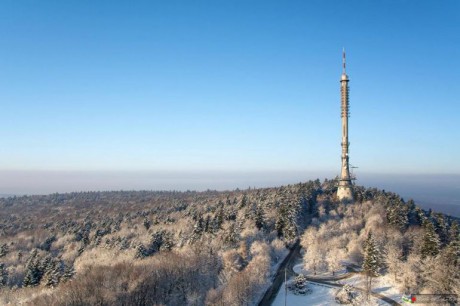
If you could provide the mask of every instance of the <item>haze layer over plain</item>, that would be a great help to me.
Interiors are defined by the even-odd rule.
[[[208,190],[227,190],[278,186],[303,182],[310,179],[320,179],[336,177],[336,173],[297,171],[224,172],[220,171],[182,172],[146,172],[87,172],[31,171],[0,171],[0,195],[45,194],[57,192],[110,190]],[[406,200],[412,198],[425,209],[429,208],[460,217],[460,175],[401,175],[360,173],[357,184],[369,187],[375,187],[398,193]]]

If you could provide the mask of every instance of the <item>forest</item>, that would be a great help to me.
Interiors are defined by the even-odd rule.
[[[390,273],[402,291],[459,293],[460,242],[458,220],[442,214],[420,209],[412,200],[405,201],[398,195],[380,190],[355,186],[356,203],[339,203],[335,197],[337,182],[333,180],[317,180],[280,187],[226,191],[132,191],[88,192],[0,198],[0,305],[179,305],[257,305],[270,283],[277,267],[288,253],[291,246],[299,239],[305,251],[304,262],[306,267],[315,271],[339,269],[344,260],[362,266],[372,285],[372,277]]]
[[[305,269],[317,273],[328,271],[333,274],[347,263],[357,266],[366,279],[366,291],[371,292],[373,282],[378,276],[390,275],[393,286],[402,294],[450,294],[460,296],[460,243],[458,219],[431,211],[424,211],[411,200],[405,201],[396,194],[375,189],[355,188],[356,201],[353,205],[334,202],[327,200],[321,204],[317,220],[306,229],[301,239],[301,244],[304,250],[303,263]],[[460,302],[453,296],[448,296],[448,302]]]

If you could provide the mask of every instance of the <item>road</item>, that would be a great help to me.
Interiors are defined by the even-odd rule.
[[[267,290],[264,295],[264,296],[258,305],[261,306],[270,306],[273,302],[277,295],[280,288],[284,281],[285,277],[285,269],[286,271],[286,277],[288,278],[291,276],[295,275],[293,268],[295,261],[300,255],[300,242],[298,239],[291,249],[289,253],[280,265],[278,269],[272,284]]]
[[[283,284],[285,276],[285,269],[287,278],[297,275],[293,270],[296,259],[300,257],[300,244],[298,240],[293,246],[290,252],[280,265],[278,269],[272,284],[265,293],[264,296],[258,305],[261,306],[270,306],[276,297],[282,284]],[[339,288],[344,286],[343,284],[339,284],[332,282],[349,277],[356,272],[352,266],[347,266],[348,273],[339,276],[323,278],[315,277],[306,277],[308,281]],[[394,300],[379,293],[371,292],[373,296],[390,304],[390,305],[401,306],[401,304]],[[363,288],[352,287],[358,290],[364,292]]]

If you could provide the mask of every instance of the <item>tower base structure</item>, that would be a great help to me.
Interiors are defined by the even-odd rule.
[[[341,201],[352,202],[353,200],[353,192],[351,184],[349,181],[340,181],[337,192],[337,198]]]

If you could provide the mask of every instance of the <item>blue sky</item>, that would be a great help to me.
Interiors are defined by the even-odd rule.
[[[350,161],[363,172],[399,174],[460,174],[460,114],[459,88],[460,78],[460,1],[145,1],[5,1],[0,1],[0,140],[0,171],[63,171],[308,171],[338,174],[340,165],[340,108],[339,85],[342,46],[347,49],[347,71],[351,80]]]

